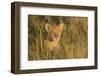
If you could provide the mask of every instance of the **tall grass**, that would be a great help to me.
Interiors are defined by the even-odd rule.
[[[83,58],[87,58],[88,56],[87,44],[88,40],[87,42],[88,37],[87,39],[88,23],[88,18],[86,17],[73,17],[69,16],[65,17],[53,16],[41,16],[33,15],[29,15],[28,18],[28,60],[44,60],[61,59],[68,59]],[[49,49],[45,48],[44,43],[45,37],[47,36],[46,33],[45,28],[44,28],[46,23],[48,22],[49,23],[53,23],[56,21],[52,19],[52,17],[56,19],[58,19],[64,23],[64,29],[61,36],[60,41],[60,43],[61,49],[59,50],[50,51]]]

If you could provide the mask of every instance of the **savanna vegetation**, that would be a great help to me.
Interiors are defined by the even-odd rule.
[[[87,47],[88,45],[87,40],[88,40],[87,36],[88,37],[87,33],[88,31],[88,18],[86,17],[80,17],[68,16],[64,17],[56,16],[46,16],[32,15],[28,15],[28,60],[45,60],[62,59],[70,59],[87,58],[88,56],[88,51]],[[47,37],[46,33],[45,28],[44,29],[46,23],[48,23],[53,24],[61,22],[64,23],[64,29],[61,35],[60,42],[59,41],[61,48],[58,52],[58,50],[53,51],[49,51],[49,49],[45,49],[44,42],[46,35]]]

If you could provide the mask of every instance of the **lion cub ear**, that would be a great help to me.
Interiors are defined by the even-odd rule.
[[[64,28],[64,23],[60,23],[59,26],[59,31],[61,31],[62,32]]]
[[[46,23],[45,25],[45,29],[48,33],[49,32],[50,28],[51,25],[48,23]]]

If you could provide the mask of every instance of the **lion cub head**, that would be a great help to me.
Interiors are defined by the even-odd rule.
[[[47,33],[47,39],[46,37],[45,43],[46,45],[45,46],[51,50],[55,49],[59,49],[59,42],[61,35],[61,34],[63,30],[64,24],[62,23],[56,24],[52,24],[52,25],[48,23],[46,23],[45,28],[45,29]]]

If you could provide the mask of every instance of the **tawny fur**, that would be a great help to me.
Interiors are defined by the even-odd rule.
[[[55,49],[59,49],[60,48],[59,43],[59,41],[61,36],[62,30],[63,32],[64,25],[65,24],[61,23],[58,25],[55,24],[53,25],[47,23],[45,26],[45,30],[47,31],[47,38],[44,43],[45,43],[45,47],[46,47],[51,50]]]

